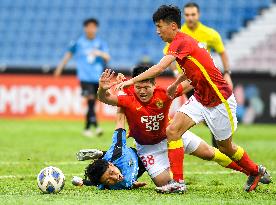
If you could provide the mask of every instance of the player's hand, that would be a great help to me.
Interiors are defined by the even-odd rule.
[[[133,183],[133,187],[134,189],[146,186],[148,184],[144,182],[137,182],[137,181]]]
[[[73,176],[73,177],[72,181],[71,181],[74,186],[83,186],[83,179],[77,176]]]
[[[175,96],[175,95],[177,87],[175,84],[170,85],[167,89],[167,94],[172,100]]]
[[[116,86],[116,87],[117,92],[119,90],[123,90],[123,88],[128,87],[133,84],[133,80],[131,79],[128,80],[120,83]]]
[[[112,69],[106,69],[102,74],[99,80],[99,87],[104,90],[107,90],[109,89],[114,85],[118,83],[116,81],[112,82],[111,81],[114,76],[115,72],[113,71],[110,70]]]
[[[118,73],[117,77],[116,78],[117,84],[121,83],[125,81],[126,81],[126,80],[125,76],[121,73]]]
[[[231,89],[232,91],[233,89],[233,85],[230,74],[228,73],[224,73],[223,77],[226,82],[227,82]]]

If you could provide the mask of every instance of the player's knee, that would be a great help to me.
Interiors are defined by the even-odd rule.
[[[209,160],[209,161],[213,159],[215,155],[213,147],[209,146],[204,150],[204,158],[205,160]]]
[[[181,134],[178,133],[178,131],[175,126],[171,125],[169,125],[166,129],[166,134],[168,138],[168,140],[176,140],[180,139],[181,135]]]

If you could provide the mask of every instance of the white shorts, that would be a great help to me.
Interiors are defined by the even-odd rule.
[[[225,105],[222,103],[217,106],[213,107],[207,107],[203,106],[200,102],[199,103],[193,95],[189,99],[178,111],[183,113],[190,117],[193,121],[197,124],[203,121],[205,121],[212,133],[213,133],[216,140],[221,141],[227,139],[233,134],[232,131],[232,127],[230,122],[230,118],[226,109]],[[237,121],[236,112],[237,104],[234,95],[232,94],[227,100],[228,103],[230,108],[233,119],[233,125],[234,131],[236,130],[237,126]]]
[[[168,158],[168,154],[167,139],[164,140],[157,144],[151,145],[141,145],[137,143],[136,144],[137,152],[145,167],[150,177],[153,178],[157,176],[170,167],[169,159]],[[199,146],[202,140],[202,139],[197,136],[191,132],[190,131],[186,131],[182,136],[183,144],[184,144],[185,154],[189,154],[195,151]]]

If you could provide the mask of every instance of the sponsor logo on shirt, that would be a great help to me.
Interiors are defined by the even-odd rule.
[[[163,113],[159,113],[161,114],[150,116],[142,116],[141,119],[141,123],[145,124],[146,126],[146,131],[155,131],[160,129],[160,124],[158,123],[164,119],[164,115]]]

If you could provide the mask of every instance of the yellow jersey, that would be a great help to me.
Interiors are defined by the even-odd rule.
[[[194,31],[188,28],[188,26],[184,23],[181,28],[181,32],[182,32],[192,37],[198,41],[205,45],[205,47],[209,52],[212,50],[213,50],[218,53],[222,53],[224,50],[224,45],[222,41],[221,37],[217,31],[211,28],[206,26],[199,22],[197,27]],[[164,55],[166,54],[169,46],[169,44],[167,43],[163,50]],[[179,65],[177,63],[177,68],[179,72],[182,71]]]

